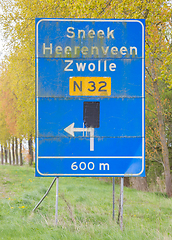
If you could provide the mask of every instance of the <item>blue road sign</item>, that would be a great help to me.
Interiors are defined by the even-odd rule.
[[[46,177],[57,176],[145,176],[145,95],[144,91],[145,79],[144,65],[145,39],[145,24],[144,20],[108,20],[86,19],[36,19],[36,152],[35,156],[36,168],[36,176]]]

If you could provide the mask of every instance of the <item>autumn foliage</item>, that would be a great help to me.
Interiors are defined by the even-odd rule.
[[[172,196],[172,188],[170,170],[172,167],[172,134],[171,136],[172,124],[171,118],[172,110],[172,95],[171,91],[172,85],[172,38],[171,34],[172,24],[172,7],[170,1],[158,0],[125,0],[121,1],[117,0],[89,0],[76,0],[78,1],[66,0],[62,1],[58,0],[13,0],[15,1],[2,2],[1,6],[3,13],[1,20],[3,27],[6,40],[7,55],[2,64],[2,68],[0,80],[1,91],[0,96],[0,112],[1,118],[0,125],[1,137],[0,141],[3,143],[12,136],[29,139],[30,135],[34,137],[34,117],[35,113],[34,109],[35,79],[34,67],[35,35],[35,17],[68,18],[90,18],[133,19],[146,19],[146,40],[145,44],[146,52],[146,67],[145,71],[146,77],[146,158],[147,176],[148,184],[151,185],[152,181],[156,182],[157,177],[164,178],[166,189],[168,196]]]

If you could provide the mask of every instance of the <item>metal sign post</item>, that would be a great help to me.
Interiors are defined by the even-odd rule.
[[[113,176],[113,221],[115,218],[115,179]]]
[[[123,229],[123,191],[124,181],[124,177],[121,178],[121,182],[120,197],[120,226],[122,232]]]
[[[117,222],[120,226],[120,227],[123,232],[123,191],[124,181],[124,177],[121,178],[120,191],[119,206],[118,217]]]
[[[43,201],[50,191],[56,180],[56,178],[54,178],[50,186],[47,191],[38,203],[34,208],[32,211],[34,212],[39,206]]]
[[[56,177],[56,202],[55,215],[55,225],[59,224],[58,223],[58,189],[59,181],[59,177]]]

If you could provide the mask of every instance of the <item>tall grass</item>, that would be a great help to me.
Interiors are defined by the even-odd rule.
[[[124,240],[135,239],[139,240],[144,239],[172,239],[172,200],[161,194],[142,192],[127,188],[124,188],[124,230],[122,233],[119,226],[116,222],[117,221],[119,194],[120,190],[118,185],[115,186],[115,222],[112,218],[112,184],[107,182],[100,181],[94,178],[59,178],[59,187],[58,226],[55,226],[55,185],[38,209],[32,214],[32,210],[47,190],[53,178],[34,178],[34,169],[29,167],[5,166],[0,166],[0,239],[35,239],[47,239],[86,240],[91,239],[95,240],[124,239]]]

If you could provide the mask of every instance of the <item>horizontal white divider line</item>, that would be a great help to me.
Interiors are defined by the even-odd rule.
[[[137,156],[139,157],[133,156],[134,157],[130,156],[129,157],[127,156],[118,156],[120,157],[114,156],[116,157],[112,156],[106,156],[108,157],[104,156],[58,156],[60,157],[53,156],[55,157],[51,156],[45,156],[39,157],[38,155],[38,158],[72,158],[70,159],[77,158],[110,158],[108,159],[113,158],[137,158],[135,159],[139,158],[140,159],[144,157],[140,156]]]
[[[85,173],[81,174],[60,174],[56,173],[52,174],[41,174],[39,175],[48,176],[75,176],[73,177],[78,176],[110,176],[108,177],[113,176],[122,176],[126,177],[131,176],[137,176],[141,174],[142,172],[141,170],[141,173],[131,174],[126,174],[128,173],[124,174],[116,174],[118,173],[114,174],[104,174],[98,173],[100,174],[93,174],[95,173],[91,174],[83,174]]]

